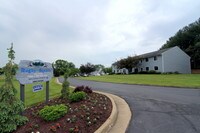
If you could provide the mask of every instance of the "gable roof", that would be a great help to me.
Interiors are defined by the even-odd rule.
[[[136,56],[138,59],[143,59],[152,57],[157,56],[159,56],[166,51],[175,47],[171,47],[172,48],[168,48],[164,49],[151,52],[140,55]],[[117,62],[115,62],[111,65],[113,66],[116,66]],[[176,47],[178,46],[174,46]]]
[[[161,50],[155,51],[148,53],[140,55],[136,56],[141,59],[146,58],[157,56],[161,55],[162,53],[172,48],[165,48],[167,49],[163,49]]]

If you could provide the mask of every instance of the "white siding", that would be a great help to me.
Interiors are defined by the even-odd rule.
[[[173,72],[178,71],[180,73],[191,73],[190,58],[189,56],[178,47],[173,47],[175,48],[172,48],[162,53],[163,59],[163,70],[164,68],[163,72]]]
[[[118,73],[125,74],[129,74],[128,69],[124,68],[120,69],[117,68],[117,66],[112,65],[112,72],[116,74]]]
[[[112,66],[112,71],[113,73],[117,73],[117,67],[113,65]]]
[[[138,69],[138,72],[142,71],[146,71],[146,67],[148,67],[150,72],[150,70],[154,70],[158,72],[173,72],[177,71],[180,73],[191,73],[190,58],[187,54],[178,47],[177,46],[172,48],[171,48],[164,52],[160,55],[157,55],[157,60],[154,60],[154,57],[149,57],[147,62],[146,59],[144,59],[140,60],[139,63],[138,67],[132,69],[132,72],[135,72],[135,69]],[[113,72],[118,73],[124,73],[122,72],[128,73],[122,69],[117,69],[117,67],[115,66],[112,67]],[[158,67],[158,70],[155,70],[155,67]]]
[[[149,67],[149,71],[152,70],[154,70],[158,72],[162,72],[162,57],[160,56],[156,56],[157,58],[157,60],[154,60],[154,57],[152,57],[148,58],[148,60],[146,63],[146,59],[142,59],[142,63],[140,60],[139,63],[140,63],[138,69],[138,71],[141,71],[141,68],[144,69],[142,71],[146,71],[146,67]],[[155,70],[156,65],[158,68],[158,70]]]

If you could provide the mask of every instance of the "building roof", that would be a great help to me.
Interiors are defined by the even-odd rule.
[[[157,56],[161,55],[162,53],[172,48],[165,48],[167,49],[163,49],[161,50],[155,51],[148,53],[140,55],[136,56],[141,59],[146,58]]]
[[[136,56],[138,59],[143,59],[152,57],[157,56],[159,56],[166,51],[175,47],[171,47],[172,48],[168,48],[164,49],[151,52],[140,55]],[[118,62],[115,62],[111,65],[116,66],[116,63]],[[178,46],[174,46],[176,47]]]

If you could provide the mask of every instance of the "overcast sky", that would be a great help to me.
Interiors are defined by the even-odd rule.
[[[58,59],[66,60],[74,63],[77,67],[88,62],[95,64],[102,64],[106,66],[109,66],[118,59],[131,55],[140,54],[157,50],[165,43],[167,39],[175,34],[181,28],[197,20],[200,16],[200,0],[0,0],[0,67],[4,66],[8,59],[7,56],[7,49],[13,41],[16,55],[15,62],[19,64],[19,61],[24,59],[31,60],[39,59],[48,62],[53,62]]]

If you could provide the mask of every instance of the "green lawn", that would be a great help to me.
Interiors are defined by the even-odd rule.
[[[164,86],[183,87],[196,88],[200,88],[200,74],[162,74],[133,74],[131,75],[110,75],[100,76],[82,77],[78,77],[81,79],[98,81],[109,82],[117,83],[136,84],[153,85]]]
[[[33,92],[32,89],[33,85],[40,84],[41,83],[28,84],[26,85],[25,86],[25,105],[26,107],[34,104],[40,102],[45,101],[45,89],[46,85],[44,81],[42,84],[41,82],[42,85],[43,84],[43,90],[37,92]],[[55,97],[60,96],[60,92],[62,87],[61,85],[56,83],[56,78],[52,78],[52,80],[51,80],[49,85],[50,97],[51,98]],[[18,91],[17,96],[19,97],[20,94],[18,93],[20,93],[19,89],[20,91],[20,86],[18,81],[16,80],[13,81],[15,87]],[[0,76],[0,87],[4,82],[4,80],[2,76]]]

